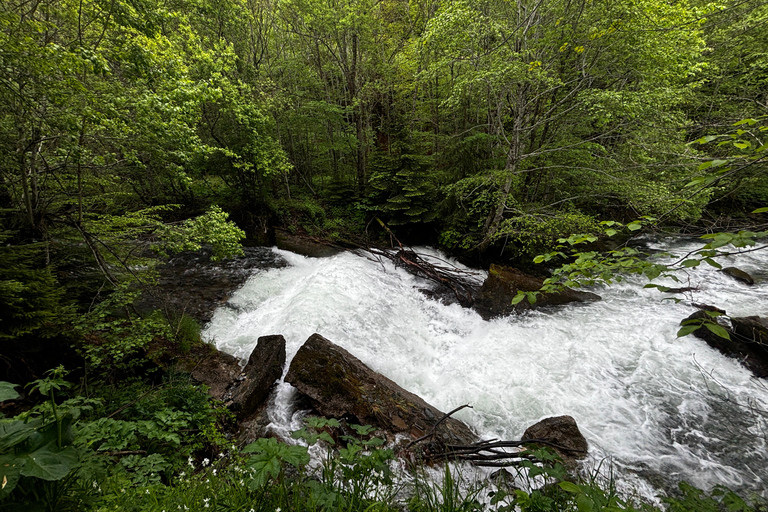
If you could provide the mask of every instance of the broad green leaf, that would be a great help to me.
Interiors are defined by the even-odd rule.
[[[26,462],[21,469],[21,475],[24,476],[36,477],[44,480],[53,481],[59,480],[65,477],[74,467],[78,462],[78,455],[76,449],[70,446],[60,451],[56,451],[51,448],[55,445],[50,444],[40,448],[33,452],[25,455]]]
[[[700,264],[700,260],[696,259],[689,259],[682,262],[682,267],[686,268],[690,268],[699,266]]]
[[[682,328],[678,330],[677,335],[677,337],[683,337],[688,335],[694,332],[700,328],[702,324],[698,323],[695,323],[697,324],[692,324],[683,326]]]
[[[42,419],[37,419],[27,422],[19,420],[8,423],[0,423],[0,448],[4,451],[25,441],[31,437],[42,424]]]
[[[18,392],[16,392],[14,388],[19,387],[15,384],[9,383],[10,382],[0,381],[0,402],[8,400],[14,400],[20,396]]]
[[[577,485],[569,481],[563,481],[558,484],[561,488],[567,492],[574,493],[579,493],[583,490]]]
[[[711,162],[711,167],[716,168],[714,167],[719,167],[728,163],[728,161],[726,160],[720,159],[716,159],[712,161]]]
[[[721,269],[722,267],[722,265],[716,261],[711,258],[707,257],[709,258],[705,258],[704,261],[714,268]]]
[[[713,322],[704,322],[704,326],[713,333],[722,338],[730,340],[729,334],[725,328],[718,324]]]
[[[511,305],[515,305],[519,303],[524,299],[526,298],[526,296],[524,292],[518,291],[516,296],[512,298]]]
[[[374,431],[375,429],[376,428],[371,425],[363,425],[351,424],[349,425],[357,434],[362,435],[367,435]]]
[[[592,500],[585,494],[581,494],[577,496],[576,501],[578,512],[592,512],[594,509],[594,504]]]
[[[768,207],[761,207],[751,212],[754,213],[768,213]]]
[[[25,459],[11,455],[2,455],[0,458],[0,501],[2,501],[15,487],[21,475],[21,470],[26,461]]]

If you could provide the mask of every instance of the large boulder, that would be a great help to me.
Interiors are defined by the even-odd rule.
[[[512,299],[516,296],[518,291],[531,292],[540,290],[543,283],[543,279],[528,275],[518,269],[492,264],[486,280],[476,295],[474,307],[484,318],[490,318],[528,309],[546,306],[555,306],[575,302],[585,302],[601,300],[600,296],[593,293],[567,289],[561,292],[539,294],[535,304],[530,304],[529,300],[524,300],[512,306]]]
[[[231,410],[236,413],[239,419],[245,419],[254,413],[267,399],[271,390],[282,375],[286,359],[286,342],[282,335],[261,336],[252,352],[240,378],[228,391],[227,398],[232,397],[228,404]]]
[[[529,427],[524,433],[522,440],[538,440],[540,445],[554,450],[560,457],[566,465],[573,467],[578,459],[586,457],[588,449],[588,443],[580,431],[574,419],[569,415],[546,418]]]
[[[736,280],[741,282],[750,286],[754,285],[754,280],[751,275],[744,271],[736,267],[727,267],[721,269],[721,273],[722,272]]]
[[[731,317],[731,327],[721,322],[717,322],[728,334],[729,338],[724,338],[703,325],[691,333],[727,356],[736,358],[757,377],[764,378],[768,377],[768,319],[753,316],[751,317]],[[684,320],[684,325],[688,321],[718,321],[713,319],[702,309],[694,313]]]
[[[445,414],[414,394],[405,390],[391,380],[372,370],[347,351],[318,334],[312,334],[293,358],[285,380],[309,398],[317,411],[326,417],[344,418],[360,424],[369,424],[390,432],[407,434],[415,440],[434,431],[433,441],[444,444],[466,445],[477,441],[475,434],[462,422],[450,417],[441,422]]]

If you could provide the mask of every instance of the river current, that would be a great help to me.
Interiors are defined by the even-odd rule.
[[[690,302],[717,305],[733,316],[768,315],[768,250],[724,259],[723,266],[735,265],[755,276],[756,284],[750,288],[708,266],[701,266],[680,277],[691,281],[675,285],[700,288],[677,303],[655,289],[643,289],[644,278],[593,288],[604,300],[485,321],[473,310],[427,298],[420,290],[430,285],[388,262],[346,253],[316,260],[273,248],[288,263],[286,267],[255,271],[224,307],[218,308],[204,331],[205,338],[224,351],[246,360],[260,335],[281,334],[286,338],[289,361],[307,338],[315,331],[351,352],[362,361],[445,412],[465,403],[474,406],[456,414],[485,438],[519,439],[526,428],[544,417],[567,414],[573,416],[590,445],[590,462],[594,467],[609,468],[647,497],[684,480],[705,489],[720,483],[736,489],[762,492],[768,475],[768,426],[761,411],[768,411],[768,386],[741,366],[692,336],[676,338],[679,322],[696,310]],[[270,413],[271,427],[282,434],[301,426],[293,406],[294,388],[284,383],[279,386],[276,404]],[[697,246],[696,241],[672,245],[655,242],[650,247],[683,253]]]

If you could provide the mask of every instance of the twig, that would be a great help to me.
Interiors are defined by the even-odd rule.
[[[472,406],[468,404],[460,406],[445,414],[434,424],[430,432],[419,438],[411,442],[407,447],[409,448],[415,444],[422,441],[434,436],[436,431],[437,427],[448,418],[455,413],[465,408],[472,408]]]

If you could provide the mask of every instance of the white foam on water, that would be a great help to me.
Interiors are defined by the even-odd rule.
[[[768,470],[764,424],[742,405],[768,410],[768,388],[735,360],[726,357],[692,336],[676,338],[680,321],[695,311],[689,300],[725,307],[732,316],[768,315],[767,275],[750,288],[711,268],[702,266],[690,271],[690,284],[701,289],[678,304],[662,298],[671,296],[641,287],[647,282],[637,278],[595,290],[604,300],[486,321],[472,310],[426,298],[419,290],[429,285],[388,262],[347,253],[316,260],[275,249],[289,263],[289,267],[256,272],[231,298],[227,307],[218,308],[203,335],[220,349],[246,360],[260,335],[281,334],[286,338],[288,361],[308,337],[316,332],[346,349],[371,367],[445,412],[466,403],[474,406],[456,414],[486,438],[519,439],[527,427],[548,415],[573,415],[589,443],[594,464],[608,457],[616,470],[653,494],[659,480],[670,486],[681,479],[704,488],[717,484],[746,489],[759,489]],[[274,428],[286,432],[302,425],[293,405],[295,393],[289,384],[280,384],[276,408],[270,413]],[[764,251],[733,257],[723,265],[733,264],[761,278],[768,258]],[[680,254],[697,246],[692,242],[673,248]]]

